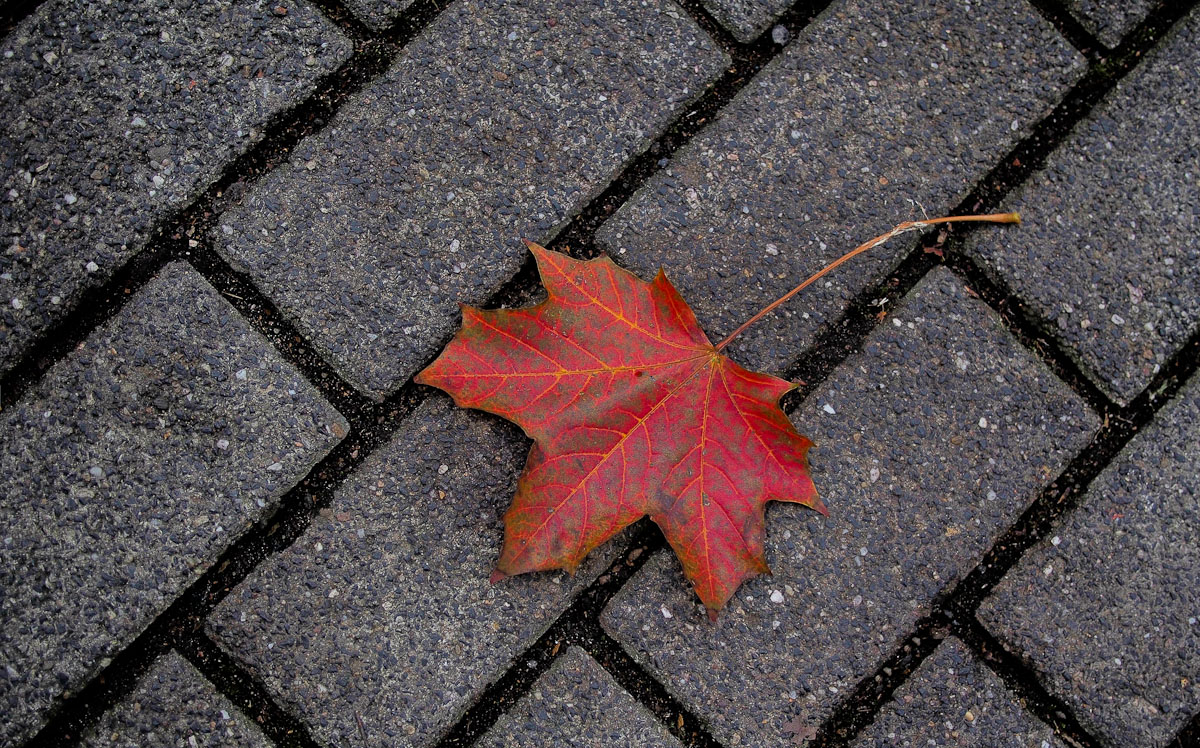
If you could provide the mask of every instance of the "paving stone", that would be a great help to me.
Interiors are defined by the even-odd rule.
[[[725,59],[697,26],[665,0],[583,0],[566,13],[548,0],[488,1],[452,6],[409,48],[391,70],[343,110],[327,131],[299,145],[295,158],[222,219],[223,253],[252,275],[353,384],[376,397],[393,389],[426,362],[459,324],[458,302],[481,303],[517,270],[527,253],[520,237],[545,242],[615,176],[721,68]]]
[[[221,645],[259,675],[280,701],[291,704],[322,742],[335,745],[431,745],[503,670],[553,622],[575,594],[609,566],[619,543],[606,545],[583,564],[573,579],[562,572],[517,576],[491,586],[488,579],[502,543],[501,516],[509,504],[529,445],[516,428],[495,418],[455,408],[439,394],[420,406],[388,445],[379,451],[338,491],[332,503],[288,550],[265,562],[224,600],[210,620],[210,630]]]
[[[223,167],[262,138],[264,123],[308,93],[317,79],[349,57],[352,45],[329,22],[302,2],[288,2],[285,15],[275,11],[278,1],[144,0],[97,2],[61,0],[45,3],[0,44],[0,265],[0,373],[10,367],[42,331],[66,314],[84,290],[100,284],[143,246],[155,225],[189,202],[219,175]]]
[[[540,748],[544,746],[592,748],[638,746],[649,748],[680,748],[680,744],[655,717],[617,684],[610,675],[582,649],[572,646],[509,712],[501,716],[481,741],[482,748]]]
[[[1102,2],[1098,0],[1066,0],[1066,4],[1086,28],[1108,47],[1116,47],[1127,33],[1146,18],[1153,4],[1150,0],[1124,0],[1120,2]]]
[[[702,0],[705,8],[712,14],[715,19],[728,29],[737,40],[746,43],[751,42],[770,26],[774,20],[793,4],[793,0]]]
[[[774,573],[743,585],[715,624],[710,624],[672,556],[664,553],[649,561],[603,612],[602,625],[681,699],[707,720],[716,738],[726,745],[785,746],[784,724],[818,726],[841,698],[898,646],[935,597],[970,570],[988,548],[1094,433],[1098,421],[1079,399],[1005,332],[990,309],[969,296],[949,272],[939,268],[929,275],[868,340],[862,353],[847,360],[792,418],[798,429],[817,443],[811,453],[813,478],[831,513],[828,519],[796,505],[769,505],[766,556]]]
[[[0,743],[12,743],[36,729],[59,694],[79,688],[160,613],[291,486],[339,440],[349,426],[209,285],[185,264],[169,265],[113,319],[49,371],[43,380],[0,417],[0,590],[0,673]]]
[[[174,651],[156,662],[134,692],[106,714],[83,741],[83,745],[92,748],[215,748],[219,746],[244,746],[248,748],[271,748],[274,744],[188,662]]]
[[[362,22],[372,29],[378,31],[382,30],[399,18],[400,14],[412,4],[413,0],[346,0],[345,4]]]
[[[852,247],[904,220],[950,210],[1083,72],[1083,61],[1026,3],[1009,0],[987,3],[940,2],[892,3],[881,0],[855,0],[834,4],[728,105],[721,118],[688,145],[599,231],[598,241],[625,265],[648,277],[662,264],[715,341],[725,336],[752,314]],[[850,298],[889,270],[912,245],[899,241],[860,259],[756,326],[729,347],[740,364],[774,372],[790,364],[847,305]]]
[[[1200,12],[1193,12],[1173,35],[1100,106],[1098,114],[1083,123],[1009,204],[1026,218],[1021,231],[984,234],[970,247],[1028,303],[1072,352],[1097,384],[1125,405],[1147,385],[1167,357],[1180,347],[1200,321],[1200,178],[1196,169],[1200,146]]]
[[[1200,379],[1194,379],[1094,482],[1083,502],[1043,544],[1030,551],[982,606],[979,617],[1007,643],[1033,664],[1043,682],[1073,708],[1081,723],[1109,744],[1123,746],[1165,746],[1200,708],[1200,481],[1195,472],[1200,460]]]
[[[936,746],[963,748],[1066,748],[1055,736],[1052,729],[1025,711],[1014,699],[1000,679],[974,657],[960,640],[952,638],[941,644],[895,692],[890,702],[852,744],[856,748],[887,746],[894,748],[930,748]]]

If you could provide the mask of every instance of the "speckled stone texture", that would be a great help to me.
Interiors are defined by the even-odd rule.
[[[1046,321],[1048,329],[1062,340],[1097,384],[1123,405],[1133,399],[1200,322],[1200,116],[1200,12],[1193,12],[1159,48],[1075,132],[1007,206],[1021,211],[1025,219],[1021,231],[982,234],[970,248]]]
[[[271,748],[274,744],[188,662],[174,651],[156,662],[135,690],[103,717],[81,743],[88,748]]]
[[[1109,0],[1065,0],[1065,4],[1078,17],[1082,24],[1104,44],[1110,48],[1118,45],[1124,36],[1146,17],[1153,4],[1152,0],[1120,0],[1116,3]]]
[[[835,4],[730,103],[718,121],[700,135],[599,230],[598,241],[627,266],[649,277],[661,264],[695,310],[712,339],[717,341],[762,307],[852,247],[906,219],[922,217],[921,205],[933,215],[951,209],[1083,72],[1083,61],[1027,4],[1013,0],[971,4],[970,13],[961,2],[892,3],[881,0],[856,0]],[[731,346],[751,368],[776,372],[787,365],[845,308],[850,298],[889,270],[912,245],[900,240],[859,260],[761,322]]]
[[[235,310],[185,264],[171,265],[0,418],[0,526],[4,527],[0,549],[0,673],[0,743],[13,742],[39,725],[44,712],[64,690],[76,689],[102,667],[102,660],[124,647],[222,552],[338,441],[348,424],[238,316]]]
[[[100,284],[143,246],[155,225],[189,202],[219,175],[223,167],[258,141],[268,120],[310,92],[319,76],[349,58],[352,46],[329,22],[302,2],[288,2],[286,14],[275,13],[276,1],[195,0],[94,2],[63,0],[45,3],[0,43],[0,284],[0,373],[10,367],[37,335],[65,315],[84,290]]]
[[[619,540],[594,553],[572,578],[561,572],[517,576],[491,586],[488,579],[503,540],[500,518],[511,499],[528,447],[516,428],[494,418],[455,408],[439,394],[418,408],[388,445],[372,456],[340,491],[307,532],[281,555],[265,562],[226,599],[210,619],[210,630],[223,647],[243,661],[328,744],[363,745],[355,714],[362,718],[369,746],[431,745],[505,668],[551,624],[578,591],[609,566]]]
[[[459,324],[458,303],[483,301],[516,271],[527,253],[520,237],[544,242],[612,180],[722,68],[725,58],[687,16],[666,0],[582,0],[566,11],[548,0],[483,0],[453,5],[413,43],[391,70],[342,110],[329,129],[299,145],[295,157],[220,220],[219,249],[254,278],[356,387],[377,397],[395,388],[432,356]]]
[[[936,268],[868,339],[863,352],[846,361],[791,419],[816,445],[810,454],[814,480],[831,513],[827,519],[796,505],[769,504],[766,555],[774,574],[744,584],[714,625],[709,623],[673,557],[664,553],[649,561],[603,612],[603,626],[674,693],[708,721],[715,737],[726,745],[789,746],[782,726],[796,720],[815,728],[854,685],[891,653],[937,595],[973,568],[987,548],[1091,437],[1098,420],[1073,393],[1010,337],[986,305],[969,297],[950,272]]]
[[[998,677],[974,657],[960,640],[951,638],[941,644],[895,692],[871,725],[864,729],[852,744],[853,748],[1065,748],[1050,728],[1022,708]]]
[[[774,20],[793,4],[793,0],[702,0],[704,6],[716,20],[726,27],[737,40],[746,43],[751,42],[770,26]]]
[[[412,5],[413,0],[345,0],[345,5],[365,24],[372,29],[378,31],[387,27],[396,20],[405,9]]]
[[[643,748],[680,748],[680,744],[658,720],[615,682],[611,676],[582,649],[572,646],[509,712],[501,716],[479,743],[482,748],[610,748],[636,746]]]
[[[1082,504],[1008,575],[980,610],[980,618],[1008,645],[1033,664],[1045,684],[1072,707],[1083,725],[1113,746],[1165,746],[1200,708],[1200,480],[1200,379],[1194,378],[1174,403],[1169,404],[1094,482]]]

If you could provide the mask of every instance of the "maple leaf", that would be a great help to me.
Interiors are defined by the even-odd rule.
[[[795,502],[827,514],[810,477],[805,456],[812,443],[797,432],[778,406],[779,398],[796,385],[770,375],[748,371],[719,352],[739,333],[802,289],[847,260],[899,234],[951,221],[1019,222],[1016,214],[911,220],[856,248],[762,310],[714,347],[690,308],[661,271],[648,283],[604,258],[583,262],[528,242],[549,298],[537,305],[522,309],[486,311],[463,305],[463,327],[434,363],[418,374],[415,381],[446,390],[459,406],[491,412],[518,424],[534,442],[505,521],[505,540],[492,580],[526,572],[562,568],[572,573],[590,551],[647,514],[659,526],[712,619],[745,579],[770,571],[764,557],[765,505],[768,501]]]
[[[661,528],[705,606],[714,615],[746,578],[768,571],[764,556],[764,504],[771,500],[796,502],[825,512],[809,475],[805,455],[811,443],[797,432],[778,406],[778,399],[795,385],[775,377],[748,371],[717,351],[702,331],[694,314],[661,270],[649,284],[605,258],[583,262],[529,243],[549,297],[542,303],[526,309],[486,311],[463,306],[463,328],[435,362],[419,374],[416,381],[446,390],[458,405],[492,412],[518,424],[535,442],[505,520],[505,541],[493,578],[560,567],[572,572],[589,552],[646,514]]]

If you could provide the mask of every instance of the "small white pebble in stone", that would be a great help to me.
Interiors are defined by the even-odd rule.
[[[89,469],[90,476],[91,474],[95,479],[100,479],[104,477],[104,473],[103,469],[98,466],[94,466]]]
[[[979,428],[988,428],[988,423],[986,417],[981,417],[978,422]]]
[[[216,443],[217,448],[224,451],[228,449],[230,442],[226,439],[221,438]]]
[[[865,547],[860,547],[859,551],[859,555],[864,557],[868,554],[869,550]]]
[[[444,475],[449,469],[447,464],[441,464],[437,471],[439,475]]]
[[[88,273],[93,273],[99,271],[99,266],[94,261],[90,261],[84,266]]]
[[[267,467],[267,470],[276,472],[281,471],[283,467],[281,462],[274,462]]]
[[[55,305],[59,305],[61,302],[61,297],[57,295],[51,295],[50,300],[51,304]]]
[[[893,317],[892,321],[894,326],[898,327],[902,327],[903,321],[898,318]]]
[[[673,618],[673,615],[667,607],[664,604],[660,609],[662,614],[665,619],[669,619]]]
[[[772,243],[768,243],[765,247],[766,254],[773,256],[778,256],[779,252],[777,245]]]
[[[822,410],[831,415],[836,415],[836,410],[829,404],[824,404]]]
[[[507,38],[509,41],[513,41],[517,40],[518,36],[516,31],[513,31],[508,34]]]
[[[459,240],[455,239],[450,242],[449,249],[451,252],[455,252],[459,249],[460,245]]]
[[[1059,546],[1061,543],[1061,538],[1058,536],[1054,536],[1051,541],[1052,545],[1055,546]]]
[[[314,549],[319,552],[324,550],[324,548],[323,543],[319,542],[318,542],[314,544]]]
[[[773,620],[772,623],[772,629],[777,629],[781,626],[781,622],[778,620]]]
[[[1050,564],[1043,568],[1043,573],[1046,577],[1053,575],[1053,568]]]
[[[151,180],[155,187],[162,187],[165,183],[165,179],[159,175],[154,175]]]
[[[21,309],[25,306],[22,300],[18,298],[14,298],[11,300],[11,304],[14,309]]]
[[[68,193],[64,195],[63,199],[66,204],[71,205],[77,202],[77,198],[74,194]]]
[[[234,231],[232,226],[228,224],[224,224],[220,227],[224,235],[233,235]]]
[[[248,374],[247,369],[243,368],[235,372],[235,377],[241,381],[246,381]]]
[[[1117,325],[1123,325],[1125,322],[1124,318],[1117,314],[1113,314],[1111,317],[1112,322]]]
[[[775,590],[770,593],[770,598],[771,602],[778,604],[784,602],[784,596],[782,592],[778,590]]]
[[[869,471],[870,479],[872,483],[877,482],[880,476],[880,470],[876,467],[872,467]]]
[[[225,709],[221,709],[220,714],[223,721],[229,721],[231,718],[229,714]]]
[[[340,593],[337,589],[331,589],[328,594],[328,597],[332,599],[332,598],[336,598]]]

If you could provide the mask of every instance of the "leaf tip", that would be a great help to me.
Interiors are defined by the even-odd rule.
[[[824,516],[829,517],[829,512],[826,506],[819,497],[814,495],[810,504],[811,508],[815,510]]]
[[[716,624],[718,620],[719,614],[719,608],[712,608],[706,606],[707,613],[710,623]]]
[[[498,569],[494,569],[489,578],[489,582],[494,585],[498,583],[510,575]]]

